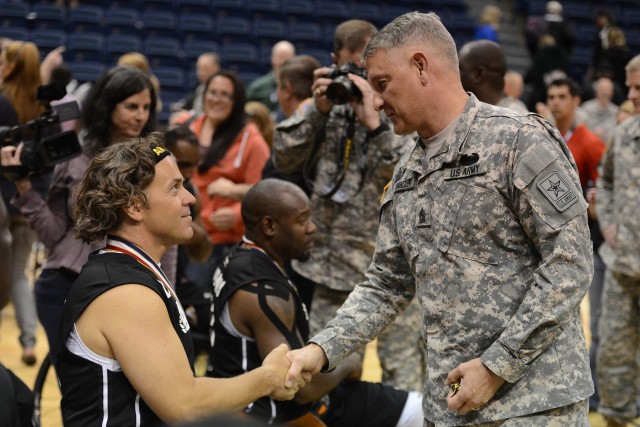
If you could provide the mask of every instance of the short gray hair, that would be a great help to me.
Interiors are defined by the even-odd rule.
[[[640,69],[640,54],[634,57],[629,61],[625,67],[625,71],[628,73],[634,72]]]
[[[454,69],[458,70],[458,56],[454,39],[442,23],[438,15],[432,12],[426,13],[410,12],[396,18],[373,36],[363,52],[363,59],[366,60],[380,48],[387,51],[403,44],[419,44],[423,45]]]

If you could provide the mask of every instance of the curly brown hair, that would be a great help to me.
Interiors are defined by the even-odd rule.
[[[97,243],[102,241],[107,233],[117,228],[125,218],[125,210],[138,203],[147,208],[148,201],[144,191],[151,183],[155,176],[156,156],[153,149],[157,147],[164,147],[162,133],[154,132],[143,138],[134,138],[111,145],[101,151],[93,158],[76,191],[73,206],[73,217],[75,222],[73,233],[75,237],[87,243]]]

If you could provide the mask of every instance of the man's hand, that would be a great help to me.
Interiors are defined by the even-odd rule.
[[[287,357],[287,353],[289,349],[286,344],[281,344],[270,352],[263,361],[262,367],[273,371],[273,391],[268,395],[277,400],[291,400],[302,386],[303,387],[310,380],[311,376],[307,374],[305,375],[289,376],[289,370],[291,363]],[[287,378],[286,384],[284,379]],[[288,378],[291,378],[290,382]]]
[[[326,95],[328,85],[333,81],[329,78],[323,77],[331,71],[331,68],[327,67],[322,67],[314,70],[314,82],[311,87],[315,103],[318,110],[324,114],[328,114],[333,105],[331,101],[329,101]]]
[[[447,397],[448,407],[456,412],[460,415],[464,415],[473,410],[477,410],[491,399],[505,381],[486,367],[479,358],[461,364],[450,372],[447,377],[446,384],[449,385],[456,383],[460,384],[457,393],[450,393]]]
[[[294,384],[296,380],[301,373],[308,373],[312,375],[317,374],[328,361],[323,349],[316,344],[311,343],[303,348],[287,352],[286,356],[292,362],[286,378],[286,384]]]
[[[616,247],[617,243],[617,224],[613,223],[615,224],[611,224],[605,228],[602,232],[605,241],[609,247],[613,249]]]
[[[207,186],[207,193],[210,197],[217,196],[228,198],[233,198],[234,192],[235,183],[229,179],[221,177],[217,179],[211,183]]]
[[[220,231],[226,231],[231,229],[234,223],[235,215],[233,209],[229,207],[221,207],[210,215],[209,219],[211,223],[214,227]]]
[[[374,108],[373,97],[373,91],[368,81],[360,76],[351,73],[347,75],[354,85],[359,89],[362,94],[362,100],[350,100],[350,104],[354,111],[359,121],[370,131],[377,129],[381,124],[379,111],[378,113]]]
[[[32,189],[31,181],[28,176],[29,172],[28,168],[21,164],[20,157],[25,144],[21,143],[17,147],[13,146],[5,146],[0,149],[0,163],[4,170],[4,174],[7,179],[15,184],[18,192],[21,196]]]

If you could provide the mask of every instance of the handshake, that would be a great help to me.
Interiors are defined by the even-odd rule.
[[[265,358],[261,368],[270,373],[270,377],[269,381],[273,384],[273,390],[268,396],[277,400],[292,400],[297,392],[311,381],[313,375],[317,374],[327,362],[326,356],[321,347],[315,344],[311,344],[296,350],[289,350],[287,344],[282,344],[271,351]]]

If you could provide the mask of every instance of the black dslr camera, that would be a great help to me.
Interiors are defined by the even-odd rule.
[[[38,87],[37,99],[47,105],[47,110],[38,117],[22,125],[11,127],[0,127],[0,147],[11,145],[17,146],[20,142],[24,143],[20,159],[23,166],[4,168],[5,174],[26,176],[40,174],[51,170],[55,164],[73,158],[81,153],[81,148],[75,131],[57,132],[55,126],[62,122],[79,118],[80,114],[77,102],[73,101],[51,107],[48,102],[62,98],[66,92],[50,85]]]
[[[328,86],[326,94],[328,99],[335,104],[346,104],[350,99],[359,100],[362,98],[362,94],[355,84],[346,76],[350,73],[354,74],[366,79],[367,77],[367,71],[364,69],[350,62],[348,62],[339,67],[333,66],[330,72],[324,76],[333,80]]]

